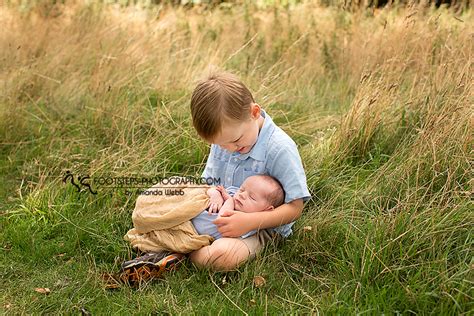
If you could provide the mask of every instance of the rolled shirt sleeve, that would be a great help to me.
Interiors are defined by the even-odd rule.
[[[305,203],[311,197],[307,185],[306,178],[301,159],[297,149],[296,144],[287,142],[285,145],[277,147],[277,149],[273,155],[270,155],[269,168],[269,174],[279,180],[282,185],[285,192],[285,203],[287,203],[302,198]]]

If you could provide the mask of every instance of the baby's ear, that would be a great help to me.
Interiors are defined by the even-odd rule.
[[[274,210],[274,207],[271,205],[267,207],[266,211],[270,211]]]

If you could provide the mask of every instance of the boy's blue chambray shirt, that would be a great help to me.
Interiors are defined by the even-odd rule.
[[[210,177],[220,179],[220,184],[229,189],[232,187],[240,187],[244,180],[250,176],[260,174],[267,174],[279,180],[282,185],[285,192],[285,204],[300,198],[305,202],[311,197],[307,187],[306,178],[296,144],[282,129],[275,125],[270,116],[262,110],[261,114],[264,118],[264,122],[258,136],[257,141],[249,153],[241,154],[237,152],[232,153],[215,144],[211,145],[210,154],[207,161],[202,177],[206,178]],[[293,222],[272,229],[286,238],[292,233],[291,226],[295,223]]]

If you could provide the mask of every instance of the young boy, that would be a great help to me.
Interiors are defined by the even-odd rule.
[[[267,174],[277,179],[281,184],[285,193],[285,203],[272,211],[254,212],[238,212],[225,209],[214,222],[218,227],[218,231],[224,237],[215,241],[210,245],[190,253],[190,258],[195,265],[223,271],[234,269],[249,258],[253,258],[270,240],[280,237],[286,238],[291,234],[293,221],[300,217],[304,202],[310,198],[302,163],[295,143],[285,132],[275,125],[270,117],[255,101],[251,93],[237,77],[228,73],[222,72],[212,74],[196,86],[191,99],[191,111],[194,127],[199,135],[212,146],[202,177],[220,178],[224,187],[240,187],[246,177],[259,174]],[[242,239],[236,238],[253,230],[257,230],[257,233]]]

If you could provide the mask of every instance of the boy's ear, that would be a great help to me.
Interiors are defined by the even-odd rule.
[[[267,207],[266,211],[270,211],[274,210],[274,208],[271,204],[269,207]]]
[[[250,109],[251,113],[250,113],[252,118],[254,119],[258,119],[260,116],[261,108],[259,104],[255,103],[253,103]]]

